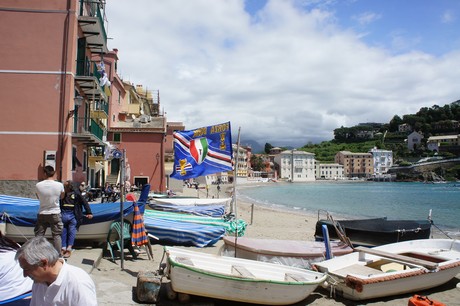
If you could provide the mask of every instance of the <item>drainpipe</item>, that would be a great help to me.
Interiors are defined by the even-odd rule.
[[[67,0],[67,9],[66,18],[64,26],[64,32],[62,50],[61,74],[60,87],[59,119],[60,130],[59,133],[59,159],[57,164],[59,168],[57,180],[62,181],[62,164],[63,160],[66,134],[67,118],[67,114],[65,113],[66,93],[67,62],[68,56],[68,42],[70,22],[70,15],[71,1]]]

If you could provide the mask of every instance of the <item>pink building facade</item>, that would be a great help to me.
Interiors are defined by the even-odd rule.
[[[165,191],[164,154],[164,142],[166,131],[165,117],[157,118],[155,125],[140,129],[134,127],[128,128],[119,123],[127,118],[127,93],[123,82],[117,74],[118,50],[108,51],[107,46],[105,0],[50,0],[34,1],[2,0],[0,11],[0,37],[3,43],[0,53],[0,102],[3,107],[0,129],[1,156],[0,161],[0,194],[35,197],[34,185],[42,178],[43,167],[49,164],[55,167],[57,180],[87,181],[93,187],[102,186],[120,161],[104,161],[104,153],[107,141],[114,140],[114,135],[123,136],[114,144],[121,149],[126,149],[131,169],[131,177],[148,177],[149,183],[155,182],[153,189]]]

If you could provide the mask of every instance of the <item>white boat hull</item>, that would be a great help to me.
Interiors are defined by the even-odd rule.
[[[79,240],[106,241],[110,226],[113,220],[103,222],[91,224],[81,225],[77,234],[76,239]],[[6,223],[6,236],[11,239],[17,242],[24,242],[31,238],[35,236],[34,233],[34,227],[16,226],[10,223]],[[52,238],[51,234],[51,230],[49,227],[46,232],[45,237]]]
[[[171,281],[172,289],[177,292],[219,299],[267,305],[287,305],[299,302],[307,298],[326,278],[324,274],[308,270],[274,264],[207,254],[175,248],[165,248],[168,258],[167,274]],[[180,262],[179,259],[186,259],[186,262]],[[286,276],[292,275],[295,279]],[[243,271],[242,275],[238,271]]]
[[[209,205],[226,204],[230,202],[232,198],[222,198],[218,199],[214,198],[215,199],[203,198],[205,199],[199,198],[176,198],[173,197],[169,198],[153,198],[151,199],[151,203],[156,204],[165,204],[190,206],[205,205]]]
[[[379,246],[364,252],[357,252],[314,264],[318,271],[326,273],[330,276],[323,286],[329,289],[333,288],[335,292],[348,299],[355,300],[363,300],[414,292],[436,287],[447,282],[460,273],[460,241],[445,239],[422,239]],[[424,263],[430,263],[435,266],[434,268]],[[405,260],[408,256],[413,260]]]

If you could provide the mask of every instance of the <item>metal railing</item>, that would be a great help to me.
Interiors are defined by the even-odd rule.
[[[104,41],[107,41],[107,36],[105,28],[103,9],[103,5],[102,5],[101,1],[95,0],[80,0],[80,9],[79,16],[83,16],[94,17],[98,19],[102,29],[102,33]]]
[[[73,133],[78,134],[82,134],[91,135],[95,137],[102,142],[104,134],[105,134],[106,130],[106,128],[101,127],[96,121],[90,118],[81,117],[77,117],[76,120]]]

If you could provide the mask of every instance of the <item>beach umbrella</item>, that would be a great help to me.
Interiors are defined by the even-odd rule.
[[[134,216],[133,220],[132,239],[132,243],[136,245],[137,246],[147,245],[149,241],[146,232],[143,217],[141,213],[138,205],[137,202],[134,202]]]

